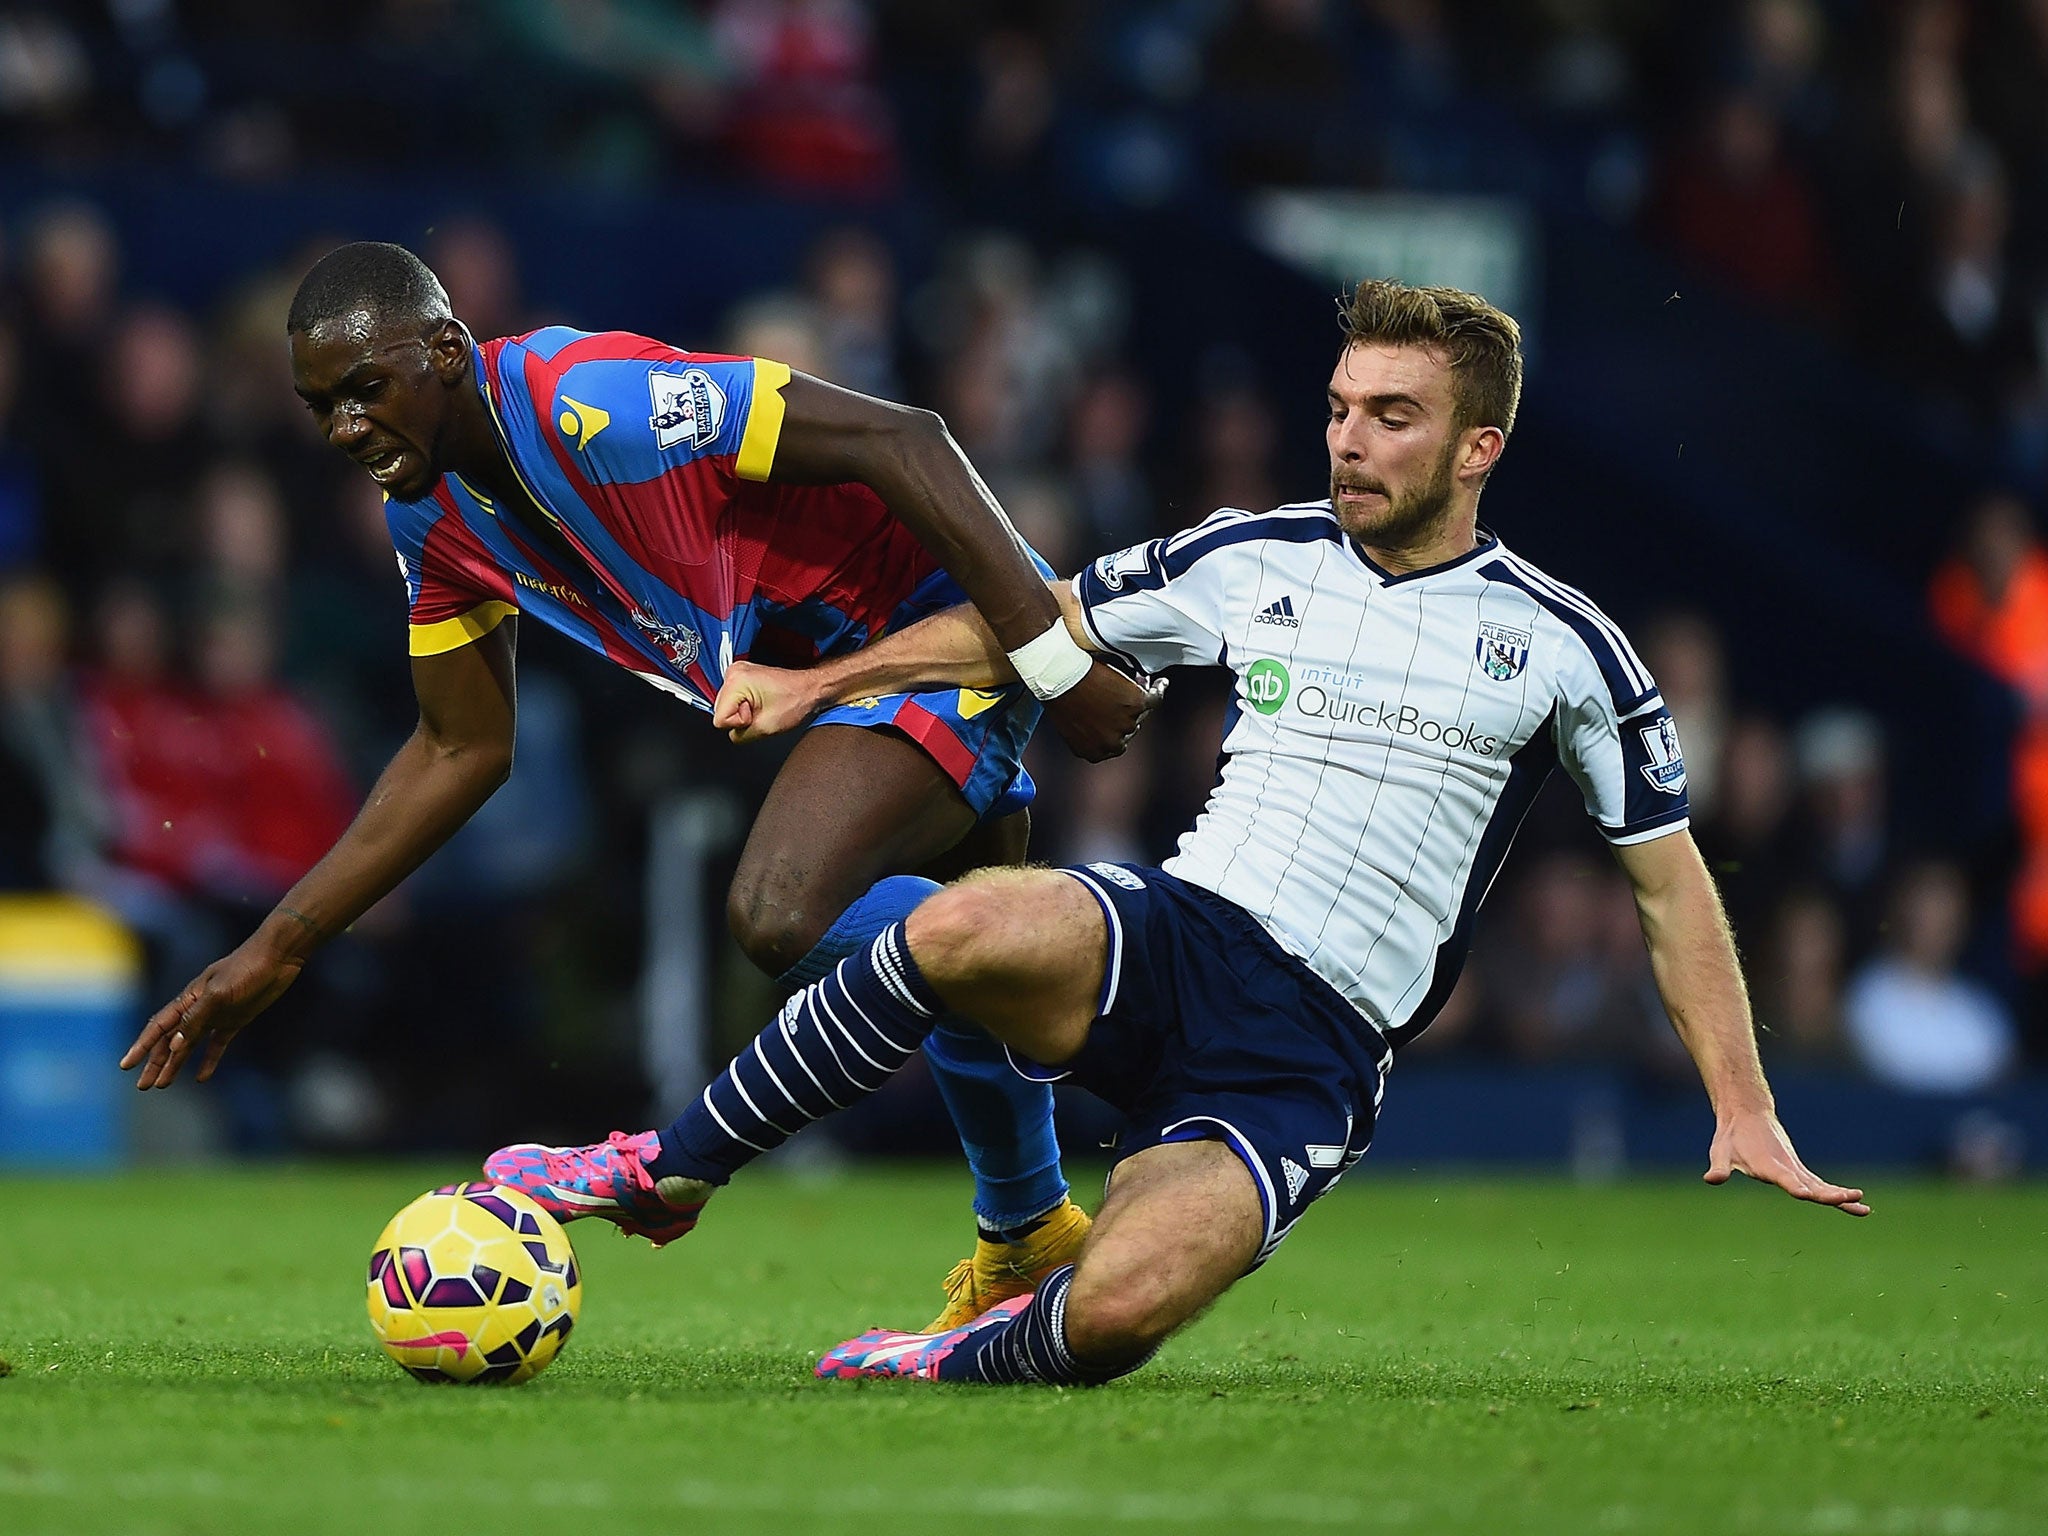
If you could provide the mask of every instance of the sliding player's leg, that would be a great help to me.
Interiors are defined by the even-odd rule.
[[[1242,909],[1160,870],[1098,864],[1057,873],[1096,906],[1097,933],[1106,934],[1103,990],[1081,1041],[1055,1035],[1030,1054],[1069,1067],[1074,1078],[1126,1113],[1118,1177],[1079,1263],[961,1329],[921,1334],[870,1333],[827,1352],[821,1375],[897,1375],[944,1380],[1085,1384],[1124,1375],[1245,1271],[1269,1256],[1304,1213],[1363,1153],[1375,1122],[1386,1046],[1349,1003]],[[948,1005],[1023,1040],[1025,1020],[1004,1016],[1013,974],[947,962],[946,930],[965,952],[987,953],[989,942],[972,940],[973,921],[994,922],[1000,908],[972,912],[964,897],[1002,893],[999,883],[976,881],[924,906],[910,923],[911,949]]]
[[[653,1175],[691,1186],[671,1192],[701,1198],[763,1152],[770,1151],[806,1124],[875,1090],[920,1048],[943,1014],[973,1005],[989,1031],[1036,1059],[1065,1059],[1085,1040],[1103,974],[1106,940],[1103,917],[1078,885],[1051,871],[983,871],[944,890],[790,1000],[780,1014],[664,1133]]]
[[[1265,1238],[1264,1209],[1248,1166],[1230,1146],[1217,1139],[1154,1145],[1121,1163],[1078,1264],[1055,1271],[1030,1295],[999,1306],[961,1328],[925,1333],[870,1332],[828,1351],[815,1370],[820,1377],[897,1376],[988,1384],[1091,1385],[1112,1380],[1142,1367],[1173,1332],[1192,1321],[1252,1266]]]
[[[959,696],[894,696],[870,712],[880,724],[824,723],[809,730],[780,771],[747,842],[728,902],[729,923],[749,957],[793,986],[814,982],[940,888],[938,882],[980,868],[1022,865],[1030,832],[1028,809],[1005,813],[1000,790],[1018,776],[1013,758],[1022,734],[1005,726],[1008,703],[983,708],[957,723]],[[974,1179],[977,1252],[949,1277],[950,1312],[969,1306],[968,1316],[1029,1286],[1030,1279],[1072,1258],[1088,1220],[1070,1201],[1054,1132],[1049,1088],[1020,1078],[987,1033],[949,1017],[941,1020],[925,1044],[925,1057],[961,1139]],[[902,727],[925,730],[927,744],[914,744],[898,727],[907,707],[920,716]],[[941,752],[965,769],[963,785],[942,765]]]

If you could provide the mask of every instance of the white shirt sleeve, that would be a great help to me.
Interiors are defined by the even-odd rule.
[[[1223,660],[1226,577],[1232,562],[1228,551],[1245,545],[1220,544],[1210,536],[1223,514],[1195,528],[1104,556],[1083,569],[1072,582],[1086,628],[1098,647],[1150,673],[1175,665],[1217,665]]]
[[[1562,672],[1555,731],[1560,761],[1582,792],[1587,810],[1611,844],[1642,843],[1683,829],[1690,824],[1685,765],[1676,726],[1660,695],[1654,692],[1622,715],[1597,665],[1584,654]]]

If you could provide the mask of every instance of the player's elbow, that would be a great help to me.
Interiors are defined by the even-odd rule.
[[[482,798],[486,798],[509,780],[514,764],[514,739],[511,731],[475,736],[464,736],[435,731],[423,720],[416,736],[432,763],[444,771],[459,777]]]

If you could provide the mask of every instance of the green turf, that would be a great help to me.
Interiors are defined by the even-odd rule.
[[[662,1254],[583,1226],[584,1320],[560,1362],[520,1389],[421,1388],[386,1362],[366,1334],[359,1277],[371,1238],[405,1198],[457,1169],[142,1176],[109,1183],[0,1184],[0,1532],[620,1532],[1259,1530],[2021,1533],[2048,1528],[2048,1189],[1878,1188],[1878,1215],[1860,1223],[1752,1187],[1710,1191],[1686,1177],[1590,1190],[1539,1182],[1418,1182],[1359,1174],[1320,1206],[1277,1259],[1137,1377],[1094,1393],[813,1382],[811,1354],[865,1325],[923,1322],[963,1228],[961,1178],[949,1171],[867,1174],[821,1185],[756,1178],[720,1198],[702,1232]]]

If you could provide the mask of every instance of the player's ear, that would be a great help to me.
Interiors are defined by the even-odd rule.
[[[450,318],[427,337],[429,364],[438,378],[445,383],[456,383],[466,377],[471,363],[472,342],[466,327],[458,320]]]
[[[1497,427],[1488,426],[1468,430],[1465,434],[1465,445],[1460,460],[1460,474],[1483,478],[1490,473],[1505,446],[1505,434]]]

